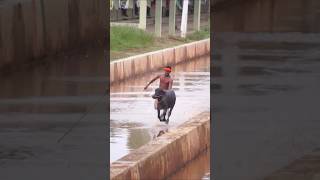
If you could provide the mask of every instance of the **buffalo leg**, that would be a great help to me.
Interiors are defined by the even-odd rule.
[[[166,119],[167,109],[164,109],[162,115],[161,114],[162,121],[165,121]]]
[[[168,119],[170,117],[173,109],[174,108],[170,108],[168,115]]]
[[[158,117],[158,118],[161,122],[160,112],[160,109],[157,109]]]
[[[168,124],[170,116],[171,116],[172,109],[171,107],[168,113],[168,117],[166,121],[167,125]]]

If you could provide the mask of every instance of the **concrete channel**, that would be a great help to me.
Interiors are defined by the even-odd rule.
[[[128,179],[162,179],[166,178],[182,167],[182,166],[196,157],[203,151],[208,149],[210,145],[210,112],[206,112],[199,115],[177,128],[176,130],[166,133],[158,138],[143,146],[126,156],[111,164],[111,179],[117,180]]]
[[[210,39],[206,39],[204,40],[198,41],[174,47],[161,50],[129,57],[127,58],[117,60],[110,63],[110,80],[111,84],[114,82],[118,82],[127,79],[153,71],[158,70],[167,65],[172,65],[176,64],[197,58],[203,56],[208,55],[210,51]]]
[[[197,134],[196,129],[210,126],[210,118],[209,113],[202,113],[200,120],[206,122],[199,123],[196,117],[200,112],[210,112],[209,98],[210,96],[210,59],[206,50],[210,41],[204,40],[186,45],[146,54],[149,58],[139,56],[128,58],[131,61],[146,66],[145,72],[136,72],[135,78],[129,78],[120,80],[112,83],[110,91],[110,115],[111,121],[110,138],[111,178],[115,179],[131,178],[136,179],[154,179],[150,173],[157,172],[162,168],[161,174],[157,173],[157,178],[178,178],[173,174],[186,174],[181,172],[186,163],[200,156],[209,146],[210,135],[210,129],[201,130],[201,133],[209,133],[209,134]],[[143,92],[143,88],[156,74],[162,73],[157,70],[165,65],[161,60],[173,65],[174,88],[177,95],[177,103],[170,121],[168,125],[163,124],[156,118],[156,114],[153,108],[153,101],[151,97],[156,84],[152,86],[149,90]],[[204,176],[209,170],[208,163],[206,167],[192,171],[200,176]],[[190,58],[179,58],[184,55],[179,51],[186,52],[187,48],[192,50],[188,53]],[[186,138],[190,136],[195,138],[200,137],[204,138],[202,141]],[[173,49],[184,49],[182,50],[177,50],[178,54],[171,56],[166,54],[172,55]],[[115,63],[126,64],[124,60],[115,61]],[[197,48],[203,53],[195,56]],[[202,142],[198,144],[194,143],[186,146],[190,140],[193,142]],[[158,156],[163,156],[161,161],[157,160]],[[141,59],[150,63],[140,63]],[[134,75],[135,71],[130,71],[126,73],[133,73]],[[187,122],[191,117],[196,118]],[[175,151],[169,149],[174,147]],[[131,60],[135,58],[137,62]],[[178,158],[168,158],[172,156]],[[123,78],[126,76],[117,76]],[[163,133],[160,137],[156,137]]]

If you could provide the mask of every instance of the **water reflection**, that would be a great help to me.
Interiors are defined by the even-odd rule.
[[[133,128],[129,129],[129,133],[127,145],[129,147],[132,149],[136,149],[150,141],[151,138],[150,137],[148,133],[148,129],[131,129]]]
[[[138,148],[153,139],[169,131],[173,128],[197,114],[210,108],[209,102],[210,92],[210,75],[209,71],[210,60],[208,56],[203,58],[180,64],[173,67],[172,76],[174,80],[173,88],[176,92],[177,100],[175,108],[173,110],[169,125],[159,122],[156,116],[156,112],[153,106],[153,100],[151,95],[159,84],[155,83],[147,90],[143,91],[144,86],[154,77],[161,72],[157,72],[142,76],[119,83],[113,84],[110,89],[110,108],[111,112],[110,117],[112,120],[110,138],[111,142],[110,146],[111,150],[110,154],[111,162],[115,161],[128,153],[132,150]],[[123,124],[127,124],[127,126],[123,126]]]

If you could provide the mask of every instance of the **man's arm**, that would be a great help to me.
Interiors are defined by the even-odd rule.
[[[150,81],[145,87],[144,89],[147,89],[149,85],[153,83],[153,82],[159,78],[161,77],[159,75],[157,76]]]

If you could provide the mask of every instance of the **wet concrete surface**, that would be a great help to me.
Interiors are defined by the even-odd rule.
[[[213,155],[214,159],[214,179],[240,179],[253,180],[262,179],[277,170],[287,165],[294,160],[320,147],[320,123],[319,119],[320,91],[320,55],[319,50],[320,34],[288,33],[217,33],[213,49],[219,58],[213,60],[214,77],[211,86],[214,92],[210,99],[213,103],[213,111],[212,115],[214,131],[213,143],[216,148]]]
[[[105,169],[107,165],[106,127],[107,109],[105,92],[107,81],[105,61],[103,54],[94,52],[72,56],[54,58],[19,72],[13,72],[0,77],[1,86],[0,95],[0,179],[6,180],[17,179],[47,179],[51,180],[64,179],[102,179],[106,178]],[[75,126],[61,141],[56,142],[74,126]]]
[[[150,80],[158,74],[163,73],[164,72],[157,72],[142,76],[120,83],[112,85],[110,91],[110,163],[120,158],[145,144],[159,135],[170,131],[200,112],[207,111],[210,109],[210,85],[210,57],[205,57],[199,59],[173,66],[172,76],[174,80],[173,89],[175,90],[177,98],[175,107],[174,108],[168,125],[158,120],[156,111],[154,108],[154,100],[150,97],[154,93],[154,89],[158,87],[158,81],[154,82],[145,92],[143,89]]]

